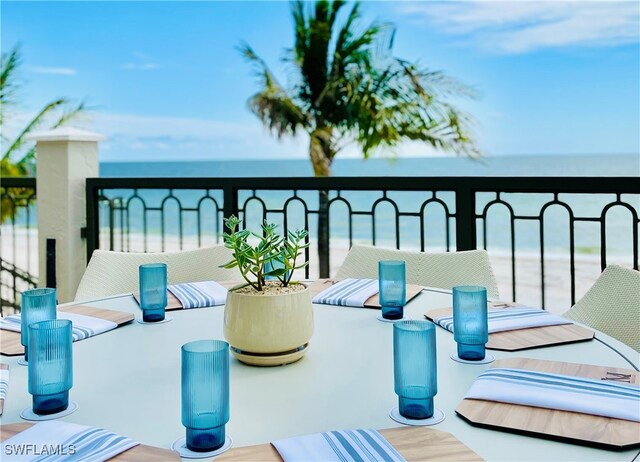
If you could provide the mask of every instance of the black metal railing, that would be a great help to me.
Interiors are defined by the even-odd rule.
[[[6,315],[19,309],[20,303],[19,295],[22,291],[37,286],[38,250],[36,197],[36,183],[35,178],[3,178],[0,187],[0,198],[2,214],[2,256],[0,260],[0,314]]]
[[[536,286],[538,299],[529,302],[548,305],[547,288],[553,284],[558,269],[549,265],[551,261],[565,267],[569,277],[570,299],[563,303],[574,303],[583,279],[578,269],[585,260],[598,260],[600,270],[613,261],[638,269],[638,235],[640,207],[640,182],[639,178],[462,177],[335,177],[331,178],[99,178],[87,180],[87,247],[89,257],[96,247],[126,251],[160,251],[184,249],[219,243],[224,218],[234,213],[244,220],[247,227],[256,228],[264,218],[278,223],[286,229],[302,227],[310,229],[312,249],[304,256],[313,264],[306,271],[305,277],[326,277],[354,242],[424,251],[488,249],[493,260],[507,266],[509,297],[520,300],[519,291],[529,285]],[[318,224],[324,220],[327,233],[318,233]]]
[[[20,301],[19,294],[23,291],[37,286],[37,281],[33,275],[17,267],[11,263],[0,258],[0,270],[2,274],[1,291],[2,294],[0,298],[2,305],[1,315],[12,314],[4,311],[10,309],[15,312],[20,310]]]

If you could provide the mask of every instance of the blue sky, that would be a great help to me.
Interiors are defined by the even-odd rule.
[[[105,133],[110,138],[101,148],[101,160],[158,160],[269,157],[306,158],[308,141],[304,136],[282,143],[273,139],[246,108],[246,100],[257,88],[257,83],[235,47],[244,39],[269,63],[283,83],[287,80],[287,69],[281,64],[282,50],[293,42],[288,2],[11,2],[3,1],[1,23],[2,52],[21,42],[24,60],[21,71],[23,104],[13,116],[15,125],[56,96],[85,99],[95,108],[89,119],[76,124]],[[443,70],[480,90],[479,100],[461,104],[478,119],[477,138],[486,155],[578,153],[595,154],[640,152],[640,45],[640,4],[636,2],[556,2],[550,1],[432,2],[363,2],[364,23],[374,20],[392,21],[397,27],[395,55]],[[406,143],[397,150],[400,155],[434,155],[426,146]],[[343,155],[359,155],[355,146],[349,146]]]

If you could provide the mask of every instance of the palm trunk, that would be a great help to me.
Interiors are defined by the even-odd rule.
[[[319,128],[310,133],[310,156],[316,177],[326,177],[331,176],[331,163],[333,158],[334,152],[331,141],[332,130],[329,128]],[[327,190],[319,190],[318,225],[318,229],[317,238],[319,266],[319,276],[327,279],[330,275],[329,246],[329,198]]]

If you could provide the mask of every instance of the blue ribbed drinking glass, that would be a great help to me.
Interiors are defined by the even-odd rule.
[[[393,324],[394,384],[395,392],[399,397],[399,411],[402,416],[409,419],[424,419],[432,417],[434,413],[434,397],[437,392],[436,334],[434,324],[424,320],[403,320]]]
[[[72,322],[68,320],[48,320],[30,324],[29,329],[29,343],[30,359],[28,363],[28,390],[33,399],[33,413],[41,415],[53,414],[66,410],[69,404],[69,391],[73,386],[72,361]]]
[[[462,359],[469,360],[483,360],[485,357],[485,345],[488,340],[488,313],[486,288],[479,286],[458,286],[453,288],[453,324],[454,338],[457,343],[458,356]]]
[[[28,354],[28,343],[29,331],[28,326],[33,323],[46,320],[56,319],[56,290],[52,288],[37,288],[22,292],[21,297],[21,343],[24,347],[25,351],[25,361],[29,361]]]
[[[167,265],[163,263],[157,263],[153,264],[146,264],[140,265],[139,270],[140,305],[143,312],[143,322],[157,322],[165,320],[165,309],[167,305]]]
[[[269,272],[276,270],[284,269],[285,267],[283,262],[282,257],[276,257],[276,258],[269,260],[264,263],[264,272],[266,275],[264,280],[278,280],[277,276],[273,275],[268,275]],[[289,277],[289,271],[286,271],[284,277]]]
[[[406,302],[406,278],[405,261],[384,260],[379,262],[379,301],[382,308],[382,318],[393,320],[402,319],[403,315],[403,309]]]
[[[186,428],[186,444],[188,449],[197,452],[209,452],[222,447],[225,441],[225,426],[229,419],[229,344],[221,340],[199,340],[182,345],[182,423]]]

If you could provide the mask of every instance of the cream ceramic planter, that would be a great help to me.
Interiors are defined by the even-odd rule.
[[[309,341],[313,333],[313,311],[309,291],[307,287],[302,291],[293,293],[274,295],[258,295],[237,293],[231,289],[227,296],[224,315],[224,336],[229,343],[233,354],[237,359],[245,363],[258,366],[272,366],[291,363],[300,359],[306,352]]]

